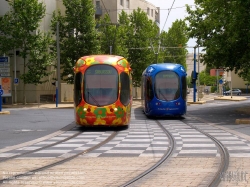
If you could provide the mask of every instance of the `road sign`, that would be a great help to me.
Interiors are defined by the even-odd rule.
[[[8,62],[8,57],[0,57],[0,62]]]
[[[223,80],[221,78],[219,81],[219,84],[223,84]]]
[[[19,81],[19,79],[17,78],[14,79],[14,84],[17,85],[18,85]]]
[[[0,57],[0,77],[6,77],[10,76],[10,66],[9,57]]]

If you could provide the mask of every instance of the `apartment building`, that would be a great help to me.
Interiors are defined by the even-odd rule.
[[[109,14],[112,23],[117,23],[119,18],[119,14],[124,10],[128,15],[138,8],[140,8],[147,13],[149,19],[153,20],[160,27],[160,8],[144,0],[92,0],[96,10],[95,14],[95,18],[98,19],[104,16],[106,13]],[[11,51],[7,54],[0,54],[0,57],[5,56],[9,56],[9,67],[10,71],[8,75],[11,81],[11,93],[5,98],[8,103],[14,103],[14,96],[15,94],[18,103],[22,102],[23,96],[23,85],[22,81],[19,81],[18,85],[14,85],[14,75],[16,72],[16,78],[20,78],[23,70],[23,63],[21,58],[16,54],[16,60],[14,63],[14,53],[18,54],[18,48],[17,52]],[[53,80],[52,78],[57,76],[55,71],[54,74],[49,77],[49,82],[39,85],[26,85],[26,103],[38,103],[48,101],[53,101],[55,92],[55,86],[52,85]],[[39,29],[43,31],[49,31],[50,27],[51,19],[53,11],[58,10],[58,9],[65,13],[65,8],[62,0],[38,0],[39,2],[43,2],[46,6],[46,16],[43,18]],[[68,85],[64,83],[61,83],[61,88],[60,95],[61,101],[73,101],[73,88]],[[6,0],[0,0],[0,16],[3,16],[11,8]],[[14,64],[16,64],[16,70],[14,73]],[[53,67],[48,71],[53,71]],[[10,1],[16,1],[14,0],[7,0]]]

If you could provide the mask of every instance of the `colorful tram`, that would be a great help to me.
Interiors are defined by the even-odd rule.
[[[124,57],[112,55],[92,55],[90,56],[82,56],[76,63],[74,69],[74,108],[75,120],[78,125],[85,126],[128,126],[130,122],[132,102],[132,80],[130,64]]]
[[[147,67],[142,74],[142,89],[141,94],[143,111],[147,116],[152,117],[177,116],[181,116],[185,114],[187,106],[186,105],[187,89],[186,72],[183,66],[179,64],[169,63],[161,63],[159,64],[153,64]]]

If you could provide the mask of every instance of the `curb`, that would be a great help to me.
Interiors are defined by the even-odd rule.
[[[238,124],[249,124],[250,126],[250,117],[249,119],[245,118],[246,119],[236,119],[235,123]]]
[[[231,96],[218,96],[213,98],[215,99],[213,100],[225,100],[236,101],[240,101],[247,100],[247,98],[246,97],[236,96],[232,96],[232,99]]]
[[[10,113],[10,111],[1,111],[0,114],[1,115],[7,114],[8,116]]]
[[[201,101],[193,102],[189,101],[186,103],[191,104],[203,104],[207,102],[205,101]]]

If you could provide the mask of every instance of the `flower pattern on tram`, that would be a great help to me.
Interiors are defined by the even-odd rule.
[[[127,68],[127,66],[128,62],[124,59],[121,60],[117,63],[125,68]]]
[[[102,118],[106,117],[106,108],[96,108],[94,112],[94,114],[95,114],[97,118],[101,118],[102,116]]]
[[[77,67],[80,67],[85,64],[84,60],[80,59],[79,59],[76,64]]]
[[[125,112],[124,113],[123,108],[119,107],[118,108],[118,109],[115,113],[116,117],[118,118],[122,118],[123,117]]]
[[[99,62],[94,59],[96,58],[90,57],[85,59],[86,63],[87,66],[91,65],[96,64]]]
[[[100,118],[96,118],[98,119],[94,122],[94,125],[105,125],[106,123],[106,121]]]
[[[78,108],[77,111],[78,114],[80,118],[85,118],[86,112],[85,113],[82,106],[79,107],[76,108]]]
[[[80,124],[88,124],[86,120],[87,119],[81,118],[80,119]]]

